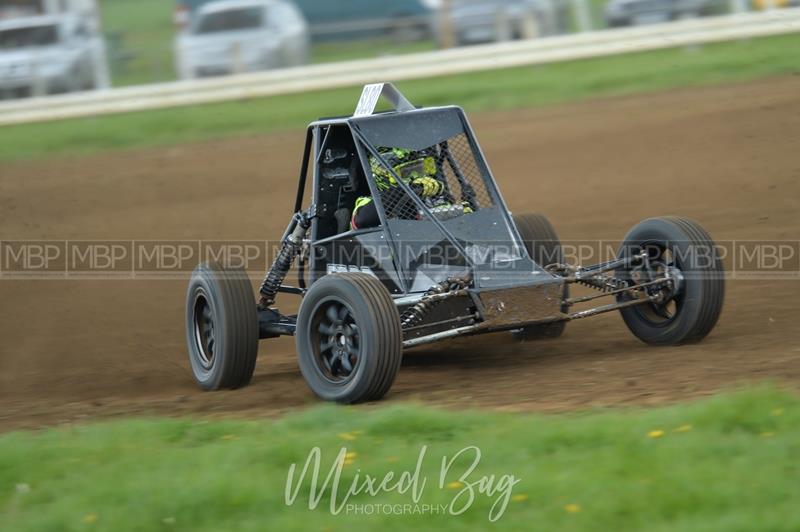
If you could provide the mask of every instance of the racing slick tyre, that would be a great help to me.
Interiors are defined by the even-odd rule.
[[[402,331],[399,313],[388,291],[375,277],[361,273],[338,273],[326,275],[312,285],[303,299],[297,319],[296,339],[299,367],[309,388],[321,399],[343,403],[354,403],[379,399],[387,393],[394,381],[402,360]]]
[[[252,289],[246,272],[241,269],[225,269],[217,263],[204,263],[197,266],[191,276],[187,295],[186,316],[186,329],[189,358],[194,377],[199,386],[206,390],[233,389],[245,386],[250,382],[256,364],[259,336],[257,309]]]
[[[630,283],[637,283],[662,274],[667,270],[676,281],[672,288],[661,288],[665,291],[658,302],[651,302],[620,309],[621,314],[627,326],[634,335],[647,344],[660,345],[672,345],[696,342],[708,335],[717,322],[723,306],[724,294],[724,270],[714,242],[705,229],[695,222],[681,217],[672,216],[647,219],[634,226],[625,237],[619,252],[620,258],[647,251],[647,259],[639,266],[616,272],[616,276]],[[621,303],[634,296],[627,295],[617,297]]]
[[[512,216],[526,249],[533,260],[539,265],[544,267],[550,264],[563,262],[563,255],[559,238],[552,225],[546,217],[540,214],[522,214]],[[511,332],[515,338],[523,341],[548,338],[556,338],[562,335],[566,325],[566,321],[548,323],[528,326]],[[568,285],[564,284],[563,298],[567,298],[569,293]],[[568,312],[568,307],[562,306],[562,312]]]

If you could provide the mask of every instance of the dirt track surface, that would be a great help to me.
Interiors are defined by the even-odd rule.
[[[508,203],[514,212],[539,211],[549,215],[563,240],[621,237],[639,219],[662,214],[679,214],[701,221],[718,240],[800,239],[800,77],[728,87],[690,90],[472,117],[473,124]],[[0,281],[0,430],[123,415],[218,413],[253,416],[272,415],[316,402],[298,373],[292,338],[263,342],[253,385],[235,392],[203,393],[192,382],[185,353],[183,323],[185,281]],[[503,333],[408,350],[398,378],[386,401],[416,400],[452,406],[486,406],[505,409],[560,410],[597,405],[654,404],[688,398],[738,384],[766,379],[800,385],[800,280],[729,281],[725,309],[716,330],[700,345],[652,349],[635,340],[616,313],[571,323],[562,339],[522,344]],[[0,164],[0,239],[214,239],[253,240],[278,238],[288,219],[302,143],[302,132],[152,150],[32,163]]]

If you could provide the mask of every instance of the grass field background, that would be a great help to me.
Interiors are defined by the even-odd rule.
[[[800,47],[800,34],[745,41],[723,43],[697,48],[682,48],[530,67],[525,67],[403,82],[398,85],[418,105],[460,104],[469,112],[537,106],[597,96],[629,94],[670,88],[741,81],[775,75],[800,73],[797,51]],[[355,87],[259,99],[92,118],[32,124],[0,128],[0,160],[27,159],[63,154],[83,154],[106,150],[165,145],[197,140],[266,133],[278,130],[297,129],[320,117],[352,113],[360,90]]]
[[[451,530],[683,530],[732,531],[800,530],[800,397],[775,388],[761,387],[680,406],[551,415],[538,415],[469,411],[457,414],[413,404],[368,409],[325,405],[278,420],[131,420],[0,435],[0,528],[7,530],[400,530],[409,528]],[[357,475],[383,477],[388,471],[413,471],[422,445],[428,446],[419,477],[427,479],[419,503],[448,505],[461,490],[484,475],[513,475],[521,480],[513,487],[505,513],[492,527],[487,515],[498,496],[476,495],[474,504],[462,515],[375,515],[331,514],[329,491],[315,511],[308,510],[308,477],[291,508],[284,503],[284,488],[290,463],[302,465],[313,446],[321,449],[323,481],[342,446],[350,453],[342,466],[341,495]],[[461,482],[473,455],[455,461],[439,489],[441,461],[470,445],[482,449],[480,465]],[[373,497],[363,494],[350,498],[349,503],[413,503],[410,495],[391,492]]]

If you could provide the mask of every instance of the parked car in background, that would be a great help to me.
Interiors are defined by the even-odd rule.
[[[326,40],[383,36],[390,36],[398,40],[413,40],[430,36],[432,29],[432,16],[441,0],[347,0],[343,1],[325,0],[293,0],[308,22],[313,40]],[[175,18],[176,23],[181,26],[189,24],[196,13],[212,0],[177,0]]]
[[[43,13],[30,6],[12,4],[6,5],[4,4],[0,6],[0,19],[16,18],[26,16],[35,16]]]
[[[608,27],[615,27],[659,23],[688,18],[694,18],[724,11],[727,7],[727,0],[610,0],[605,6],[605,18]]]
[[[771,8],[796,7],[800,6],[800,0],[752,0],[752,5],[754,9],[759,10],[767,10]]]
[[[568,29],[569,10],[566,3],[559,0],[451,0],[449,11],[440,12],[437,28],[437,38],[441,45],[447,38],[446,31],[452,31],[452,44],[458,46],[462,45],[536,37],[565,33]]]
[[[316,40],[325,40],[366,37],[387,36],[397,41],[408,41],[419,40],[432,36],[433,14],[439,4],[439,0],[348,0],[341,2],[326,0],[294,0],[305,15],[311,26],[313,35]]]
[[[204,5],[191,17],[191,21],[176,39],[176,60],[180,78],[185,79],[249,72],[306,64],[309,53],[309,34],[306,21],[294,4],[285,0],[218,0]]]
[[[50,94],[92,89],[96,86],[96,63],[98,56],[95,49],[97,39],[93,36],[84,19],[70,15],[46,15],[12,18],[0,21],[0,97],[8,98]]]

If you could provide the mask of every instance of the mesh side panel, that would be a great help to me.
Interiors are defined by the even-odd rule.
[[[443,172],[448,189],[453,196],[456,202],[468,201],[473,210],[491,207],[495,205],[487,187],[485,179],[478,167],[475,155],[465,135],[461,134],[450,139],[446,144],[446,150],[440,156]]]
[[[434,178],[444,185],[442,193],[432,197],[425,197],[420,186],[412,186],[413,191],[431,210],[439,219],[448,219],[493,206],[494,202],[487,186],[486,181],[478,166],[475,155],[465,134],[459,134],[441,143],[419,151],[420,156],[432,156],[436,162],[436,174]],[[418,220],[424,218],[424,214],[400,186],[390,186],[381,191],[381,199],[388,219]]]

